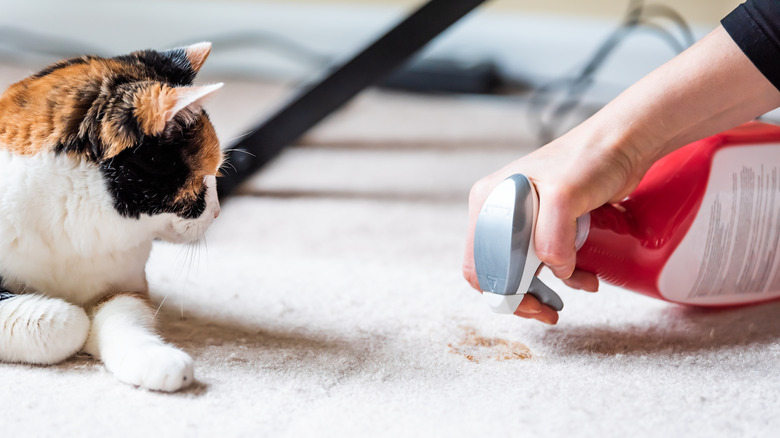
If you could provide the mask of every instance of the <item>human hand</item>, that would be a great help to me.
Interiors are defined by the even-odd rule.
[[[741,51],[721,25],[707,36],[633,85],[589,119],[562,137],[479,181],[472,188],[469,201],[469,225],[463,269],[464,276],[474,288],[479,289],[473,258],[473,236],[477,217],[487,196],[505,177],[522,172],[535,184],[540,200],[535,239],[536,252],[542,262],[569,286],[590,291],[598,290],[598,279],[592,274],[575,269],[576,257],[575,250],[576,218],[606,203],[620,201],[634,189],[652,163],[668,153],[691,142],[743,123],[780,106],[780,92]],[[515,314],[553,324],[559,319],[556,311],[540,304],[532,295],[527,293]]]
[[[464,276],[474,288],[480,290],[474,266],[473,243],[474,230],[479,213],[487,197],[498,184],[512,174],[523,173],[534,183],[539,196],[539,213],[534,242],[537,254],[544,264],[558,277],[571,287],[594,292],[598,290],[598,281],[594,274],[575,269],[576,257],[575,250],[576,218],[608,202],[618,202],[634,189],[652,162],[639,153],[642,149],[611,133],[594,132],[586,126],[581,126],[565,136],[493,173],[480,180],[472,187],[469,200],[469,224],[463,270]],[[526,294],[515,314],[522,317],[535,319],[554,325],[558,318],[557,312],[551,308],[541,304],[532,294]]]

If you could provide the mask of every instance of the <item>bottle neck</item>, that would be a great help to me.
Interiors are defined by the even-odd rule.
[[[635,259],[635,255],[641,248],[641,242],[631,215],[622,207],[606,204],[578,219],[577,244],[577,268],[598,275],[601,279],[613,284],[621,286],[626,284],[630,277],[629,273],[633,273],[642,266]]]
[[[632,228],[628,219],[623,211],[619,208],[609,204],[606,204],[598,208],[577,218],[576,227],[575,247],[578,252],[582,248],[590,235],[592,226],[597,229],[607,229],[619,234],[631,234]]]
[[[626,211],[624,207],[610,204],[606,204],[577,218],[577,229],[575,241],[575,246],[578,253],[578,261],[587,258],[589,254],[595,251],[600,252],[605,249],[610,248],[615,251],[624,252],[630,247],[641,243],[642,238],[635,222],[630,213]]]
[[[624,210],[611,204],[606,204],[598,208],[577,218],[576,227],[575,247],[578,252],[584,245],[591,233],[591,227],[597,229],[608,230],[620,235],[629,234],[639,237],[631,220],[626,214]]]

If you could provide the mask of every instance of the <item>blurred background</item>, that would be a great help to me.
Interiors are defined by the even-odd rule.
[[[419,0],[206,1],[202,0],[162,1],[19,1],[2,0],[0,45],[4,59],[26,57],[41,52],[95,50],[110,54],[145,47],[161,47],[206,39],[216,39],[215,56],[208,69],[224,73],[285,77],[310,73],[322,58],[347,56],[424,2]],[[646,2],[625,0],[597,0],[585,2],[570,0],[535,1],[527,0],[491,0],[425,51],[427,55],[477,60],[489,59],[499,64],[507,73],[530,79],[555,78],[581,63],[625,17],[628,8]],[[638,73],[668,57],[673,50],[656,31],[648,31],[649,27],[631,36],[615,53],[608,68],[603,69],[604,80],[622,83],[634,78],[625,77],[625,73]],[[677,0],[646,3],[652,5],[667,4],[690,25],[697,37],[716,26],[719,20],[740,2],[733,0]],[[662,14],[655,14],[647,20],[654,27],[674,32],[679,29]],[[32,35],[55,38],[57,43],[44,47]],[[245,36],[240,45],[229,37]]]
[[[445,144],[448,149],[464,144],[482,149],[505,145],[510,158],[540,145],[571,128],[638,79],[713,29],[739,2],[735,0],[685,0],[650,2],[639,0],[548,1],[498,0],[488,1],[431,43],[411,63],[382,83],[383,90],[364,93],[336,116],[328,119],[302,141],[305,145],[366,148],[375,145],[394,150],[408,146]],[[316,80],[369,44],[425,2],[417,0],[266,1],[262,0],[70,1],[36,0],[24,1],[0,0],[0,86],[5,86],[60,58],[89,53],[113,56],[144,48],[163,49],[205,40],[214,42],[212,54],[198,78],[202,82],[226,82],[226,86],[209,107],[225,148],[236,143],[300,87]],[[464,185],[508,158],[503,156],[464,178]],[[268,176],[260,186],[288,187]],[[373,169],[366,178],[368,186],[377,177]],[[453,84],[452,77],[467,78],[466,83]]]
[[[214,41],[213,55],[203,72],[208,78],[265,80],[293,84],[314,77],[328,66],[354,53],[424,2],[417,0],[206,1],[202,0],[160,1],[20,1],[3,0],[0,21],[0,61],[4,64],[21,64],[35,69],[61,57],[84,53],[117,54],[141,48],[163,48],[203,40]],[[719,20],[740,2],[733,0],[684,0],[653,2],[622,0],[597,0],[585,2],[574,0],[533,1],[529,0],[497,0],[488,2],[428,47],[421,56],[449,62],[486,63],[494,66],[505,84],[539,87],[564,78],[576,77],[626,18],[629,8],[645,6],[638,29],[620,36],[597,67],[587,96],[599,103],[607,100],[690,43],[691,38],[699,38],[716,26]]]

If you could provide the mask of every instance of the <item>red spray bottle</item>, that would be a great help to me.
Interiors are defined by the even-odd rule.
[[[617,205],[605,205],[579,218],[577,224],[577,268],[597,274],[604,281],[662,300],[700,306],[724,306],[754,303],[780,298],[780,131],[780,127],[754,122],[688,145],[666,156],[651,167],[634,192]],[[534,250],[533,237],[538,210],[538,198],[532,183],[519,173],[502,182],[490,195],[482,208],[475,231],[475,266],[481,288],[492,310],[503,313],[513,313],[527,291],[558,311],[564,306],[559,297],[534,276],[540,264]]]

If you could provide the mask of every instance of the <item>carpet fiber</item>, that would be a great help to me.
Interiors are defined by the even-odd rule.
[[[596,436],[778,436],[780,404],[780,303],[718,311],[692,309],[661,302],[605,285],[597,295],[569,290],[546,273],[543,278],[560,292],[566,304],[557,327],[490,313],[480,296],[461,279],[460,266],[466,222],[466,201],[469,185],[482,175],[529,151],[533,143],[522,124],[521,106],[488,100],[393,95],[371,92],[352,104],[242,188],[241,194],[223,204],[222,214],[200,246],[156,245],[147,269],[163,336],[195,357],[197,384],[175,395],[150,392],[119,383],[98,363],[84,354],[50,367],[0,364],[0,399],[7,408],[0,424],[1,436]],[[224,143],[236,137],[283,92],[262,84],[230,84],[208,106]],[[19,77],[19,71],[0,71],[7,83]]]

